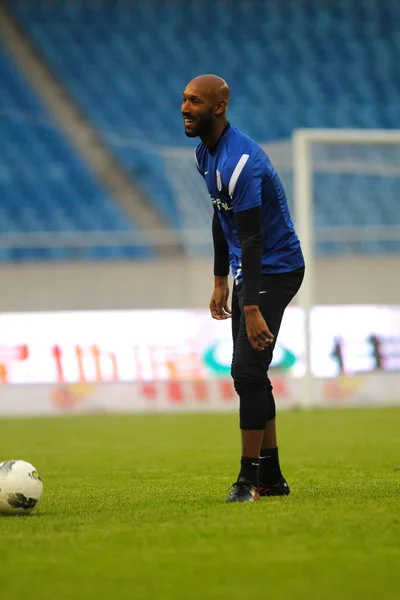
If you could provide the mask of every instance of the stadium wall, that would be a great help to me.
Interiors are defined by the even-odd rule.
[[[69,263],[1,266],[2,293],[0,299],[0,416],[58,415],[103,412],[237,411],[237,400],[227,368],[230,358],[230,327],[209,319],[207,307],[213,283],[211,262],[207,260],[139,263]],[[318,368],[333,364],[331,338],[337,328],[347,344],[343,368],[334,374],[318,374],[314,381],[312,398],[305,392],[301,374],[295,370],[302,367],[301,333],[294,317],[299,316],[297,308],[290,308],[281,329],[275,367],[271,373],[278,410],[303,405],[347,407],[398,404],[400,380],[399,361],[400,308],[368,307],[368,317],[358,307],[345,309],[339,316],[336,308],[326,307],[332,316],[317,319]],[[354,258],[319,260],[317,267],[317,288],[316,303],[320,305],[383,304],[400,306],[400,258]],[[138,309],[203,309],[196,314],[191,310],[173,311],[161,322],[149,310],[143,315]],[[384,361],[379,366],[371,350],[372,339],[369,330],[379,336]],[[365,359],[375,364],[362,371],[353,368]],[[58,311],[81,311],[110,310],[114,313],[75,312],[61,316]],[[168,365],[168,376],[158,376]],[[132,309],[128,316],[117,309]],[[46,315],[44,311],[56,311],[56,315]],[[158,374],[149,376],[148,367]]]
[[[2,292],[0,296],[0,312],[78,310],[192,308],[207,308],[213,284],[211,260],[199,261],[185,260],[164,262],[90,263],[24,264],[4,265],[0,267],[0,273]],[[383,304],[398,305],[400,301],[400,256],[387,258],[349,257],[318,260],[317,265],[317,275],[316,304]]]

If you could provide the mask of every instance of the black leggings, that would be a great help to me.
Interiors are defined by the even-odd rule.
[[[231,373],[234,381],[235,388],[241,399],[241,429],[263,429],[262,423],[275,417],[275,405],[272,393],[272,387],[268,374],[268,369],[273,357],[273,352],[285,309],[298,291],[304,278],[304,267],[287,273],[261,276],[259,308],[267,324],[275,339],[264,351],[258,351],[253,349],[247,337],[243,307],[242,284],[234,287],[232,301],[232,318],[233,356]],[[243,402],[255,404],[250,410],[251,414],[246,410],[245,424],[242,422]]]

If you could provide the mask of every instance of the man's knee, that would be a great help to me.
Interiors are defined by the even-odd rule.
[[[265,368],[260,365],[261,368],[253,369],[249,367],[248,363],[242,363],[240,360],[234,359],[232,366],[231,373],[233,380],[235,389],[239,396],[251,393],[257,393],[266,390],[271,390],[272,388],[268,375],[267,368]]]
[[[272,392],[272,386],[268,376],[268,366],[261,359],[261,355],[259,362],[249,362],[248,357],[238,354],[233,359],[231,372],[235,389],[240,399],[240,425],[241,429],[252,430],[256,429],[260,430],[264,429],[268,420],[274,418],[275,414],[275,404]]]

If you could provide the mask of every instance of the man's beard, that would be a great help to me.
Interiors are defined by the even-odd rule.
[[[185,133],[187,137],[204,137],[211,133],[213,126],[213,120],[212,109],[209,112],[201,116],[199,120],[194,128],[187,131],[185,127]]]

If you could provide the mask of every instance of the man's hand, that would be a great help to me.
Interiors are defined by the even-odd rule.
[[[244,306],[245,319],[247,336],[253,349],[260,351],[265,350],[272,341],[273,343],[274,337],[270,331],[258,307],[259,306]]]
[[[219,320],[223,320],[231,317],[231,310],[228,305],[229,291],[228,277],[222,276],[215,276],[215,287],[209,305],[212,318]]]

